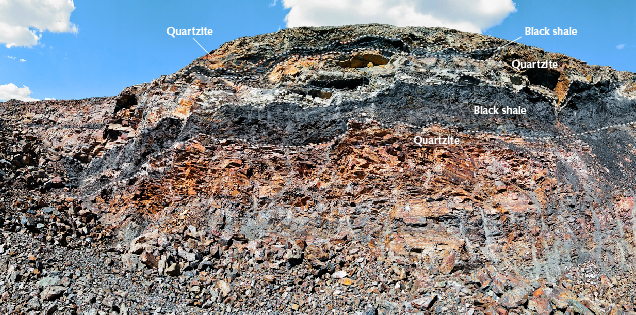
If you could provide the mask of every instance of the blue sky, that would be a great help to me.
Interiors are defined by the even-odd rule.
[[[6,47],[4,42],[0,46],[0,86],[10,84],[31,89],[30,98],[78,99],[87,97],[116,95],[127,86],[149,81],[163,74],[170,74],[184,67],[205,52],[188,35],[173,38],[165,33],[168,27],[182,28],[205,27],[213,29],[212,36],[196,36],[197,41],[207,49],[211,50],[232,39],[276,31],[291,25],[348,24],[362,22],[392,23],[381,15],[369,16],[359,12],[337,15],[319,7],[337,1],[338,5],[356,1],[345,0],[252,0],[218,1],[112,0],[108,1],[60,0],[72,3],[75,7],[70,16],[70,22],[77,27],[77,32],[56,33],[48,31],[38,32],[41,36],[36,44],[29,47]],[[482,17],[489,13],[455,13],[452,5],[434,12],[442,22],[461,23],[455,19],[474,19],[473,27],[482,28],[482,33],[511,40],[522,36],[519,42],[570,55],[592,64],[607,65],[619,70],[636,72],[636,19],[636,1],[550,1],[538,0],[514,1],[515,12],[511,13],[510,0],[490,0],[501,3],[500,12],[489,15],[486,23]],[[556,28],[574,27],[579,31],[577,36],[524,36],[525,26]],[[417,22],[418,15],[409,17],[412,24]],[[3,31],[0,13],[0,36]],[[468,0],[451,0],[455,4]],[[407,20],[397,16],[396,21]]]

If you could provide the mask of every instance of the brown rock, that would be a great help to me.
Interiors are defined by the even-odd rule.
[[[486,212],[517,213],[527,213],[533,209],[530,204],[530,200],[524,194],[509,192],[511,193],[504,193],[495,195],[493,198],[494,203],[498,205],[497,209],[493,208],[493,210]]]
[[[452,270],[455,265],[456,253],[455,251],[451,251],[451,253],[445,258],[440,266],[440,270],[443,274],[447,274],[451,273]]]
[[[411,251],[416,251],[425,253],[436,252],[439,250],[452,250],[459,252],[464,245],[464,240],[447,233],[429,230],[424,231],[414,231],[402,232],[389,243],[389,247],[397,254],[404,255],[409,253],[404,249],[409,247]]]
[[[621,307],[619,306],[612,306],[609,308],[611,308],[608,314],[613,315],[621,315],[625,314],[621,309]]]
[[[553,310],[552,306],[548,300],[547,298],[537,297],[531,297],[528,302],[528,309],[533,311],[537,313],[538,314],[543,314],[547,315],[551,314]]]
[[[338,64],[340,67],[345,68],[349,68],[351,67],[351,63],[350,60],[345,60],[343,61],[339,61]]]
[[[384,65],[388,63],[388,59],[378,53],[363,53],[360,57],[364,60],[371,62],[374,65]]]
[[[305,256],[306,260],[311,261],[317,260],[318,261],[324,261],[328,260],[329,256],[330,255],[321,249],[323,248],[313,245],[308,245],[305,250]]]
[[[366,67],[368,63],[369,62],[365,60],[360,58],[355,57],[350,60],[350,67],[355,68],[359,68]]]
[[[150,268],[156,268],[158,267],[158,263],[157,259],[150,253],[145,251],[141,254],[140,259],[140,261]]]
[[[283,69],[283,74],[286,75],[295,75],[300,71],[294,66],[288,66]]]
[[[144,251],[145,245],[145,244],[134,243],[133,245],[132,243],[129,249],[129,253],[138,255],[142,253]]]
[[[222,161],[219,166],[221,169],[238,167],[242,165],[243,164],[242,160],[238,159],[228,159],[223,161]]]
[[[491,283],[491,279],[486,271],[482,270],[478,271],[480,272],[477,272],[476,276],[480,283],[482,289],[483,288],[487,286]]]
[[[388,63],[388,59],[384,57],[381,53],[377,52],[365,52],[363,53],[355,53],[349,60],[339,61],[339,66],[346,68],[355,68],[372,67],[375,65],[384,65]]]
[[[209,250],[210,254],[211,257],[215,258],[219,258],[221,253],[220,249],[218,245],[212,245]]]
[[[609,287],[612,287],[612,284],[608,277],[605,275],[601,275],[600,279],[601,283],[602,284]]]

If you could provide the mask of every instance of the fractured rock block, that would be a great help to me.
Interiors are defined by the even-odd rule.
[[[221,292],[222,296],[224,297],[228,295],[232,290],[232,287],[226,281],[220,280],[217,282],[217,286]]]
[[[453,251],[445,258],[440,266],[440,271],[444,274],[449,274],[453,269],[455,265],[456,254],[457,253]]]
[[[411,232],[402,232],[397,235],[399,236],[389,243],[390,248],[394,245],[402,244],[403,248],[408,248],[412,252],[417,252],[427,254],[433,254],[445,250],[453,250],[457,252],[461,252],[465,242],[461,239],[449,234],[432,231],[416,231]],[[404,250],[400,252],[399,245],[394,248],[395,254],[404,255],[408,253]]]
[[[140,263],[139,255],[134,254],[130,253],[126,253],[128,254],[123,254],[121,257],[122,267],[128,270],[133,271],[140,269],[139,263]]]
[[[504,213],[527,213],[534,210],[534,206],[530,205],[530,201],[528,197],[521,193],[511,192],[512,193],[497,194],[492,200],[497,206],[499,212]]]
[[[66,288],[62,286],[48,286],[41,292],[40,297],[43,300],[49,301],[54,300],[62,296],[62,295],[66,290]]]
[[[412,225],[425,225],[427,222],[427,218],[436,218],[442,216],[451,214],[452,212],[446,201],[442,201],[428,202],[424,200],[415,199],[409,201],[406,206],[398,208],[394,215],[394,218],[402,220],[405,224]]]
[[[178,256],[179,256],[185,259],[190,262],[195,261],[196,259],[196,254],[194,253],[188,252],[182,248],[178,248]]]
[[[542,315],[548,315],[552,313],[553,309],[553,308],[551,304],[547,298],[535,297],[533,297],[529,299],[528,304],[528,309]]]
[[[432,307],[434,303],[438,300],[438,298],[436,294],[432,294],[432,295],[427,296],[411,301],[411,305],[415,308],[421,310],[426,310]]]
[[[520,305],[525,303],[527,301],[528,293],[528,288],[522,286],[520,287],[516,287],[511,290],[504,293],[500,301],[501,305],[507,308],[514,308]]]
[[[140,257],[140,261],[150,268],[157,268],[158,266],[158,262],[157,260],[151,253],[147,252],[144,251],[141,255]]]

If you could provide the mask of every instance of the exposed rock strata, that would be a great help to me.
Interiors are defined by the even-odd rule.
[[[378,24],[335,28],[298,28],[229,42],[174,74],[125,89],[119,96],[76,101],[0,102],[0,171],[3,236],[0,240],[1,309],[4,313],[38,311],[66,313],[98,311],[123,313],[216,311],[259,313],[265,311],[313,313],[462,313],[617,314],[634,312],[633,270],[636,259],[634,200],[635,155],[633,126],[621,124],[636,121],[636,75],[587,64],[569,57],[491,37],[437,28],[397,28]],[[474,116],[473,106],[526,107],[527,116]],[[451,135],[461,138],[460,146],[416,146],[414,135]],[[558,61],[561,68],[516,70],[509,65],[513,59]]]

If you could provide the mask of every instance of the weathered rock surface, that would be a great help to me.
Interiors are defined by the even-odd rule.
[[[636,74],[586,64],[566,56],[495,38],[440,28],[402,28],[380,25],[362,25],[337,28],[299,28],[231,41],[176,73],[125,89],[119,96],[72,101],[0,102],[0,311],[4,313],[221,313],[387,314],[391,313],[544,314],[625,314],[634,312],[635,202],[636,151],[632,121],[636,121]],[[474,115],[474,106],[525,107],[527,115]],[[516,70],[510,65],[513,60],[548,60],[559,62],[560,68]],[[461,145],[416,145],[413,138],[451,135],[461,140]]]

